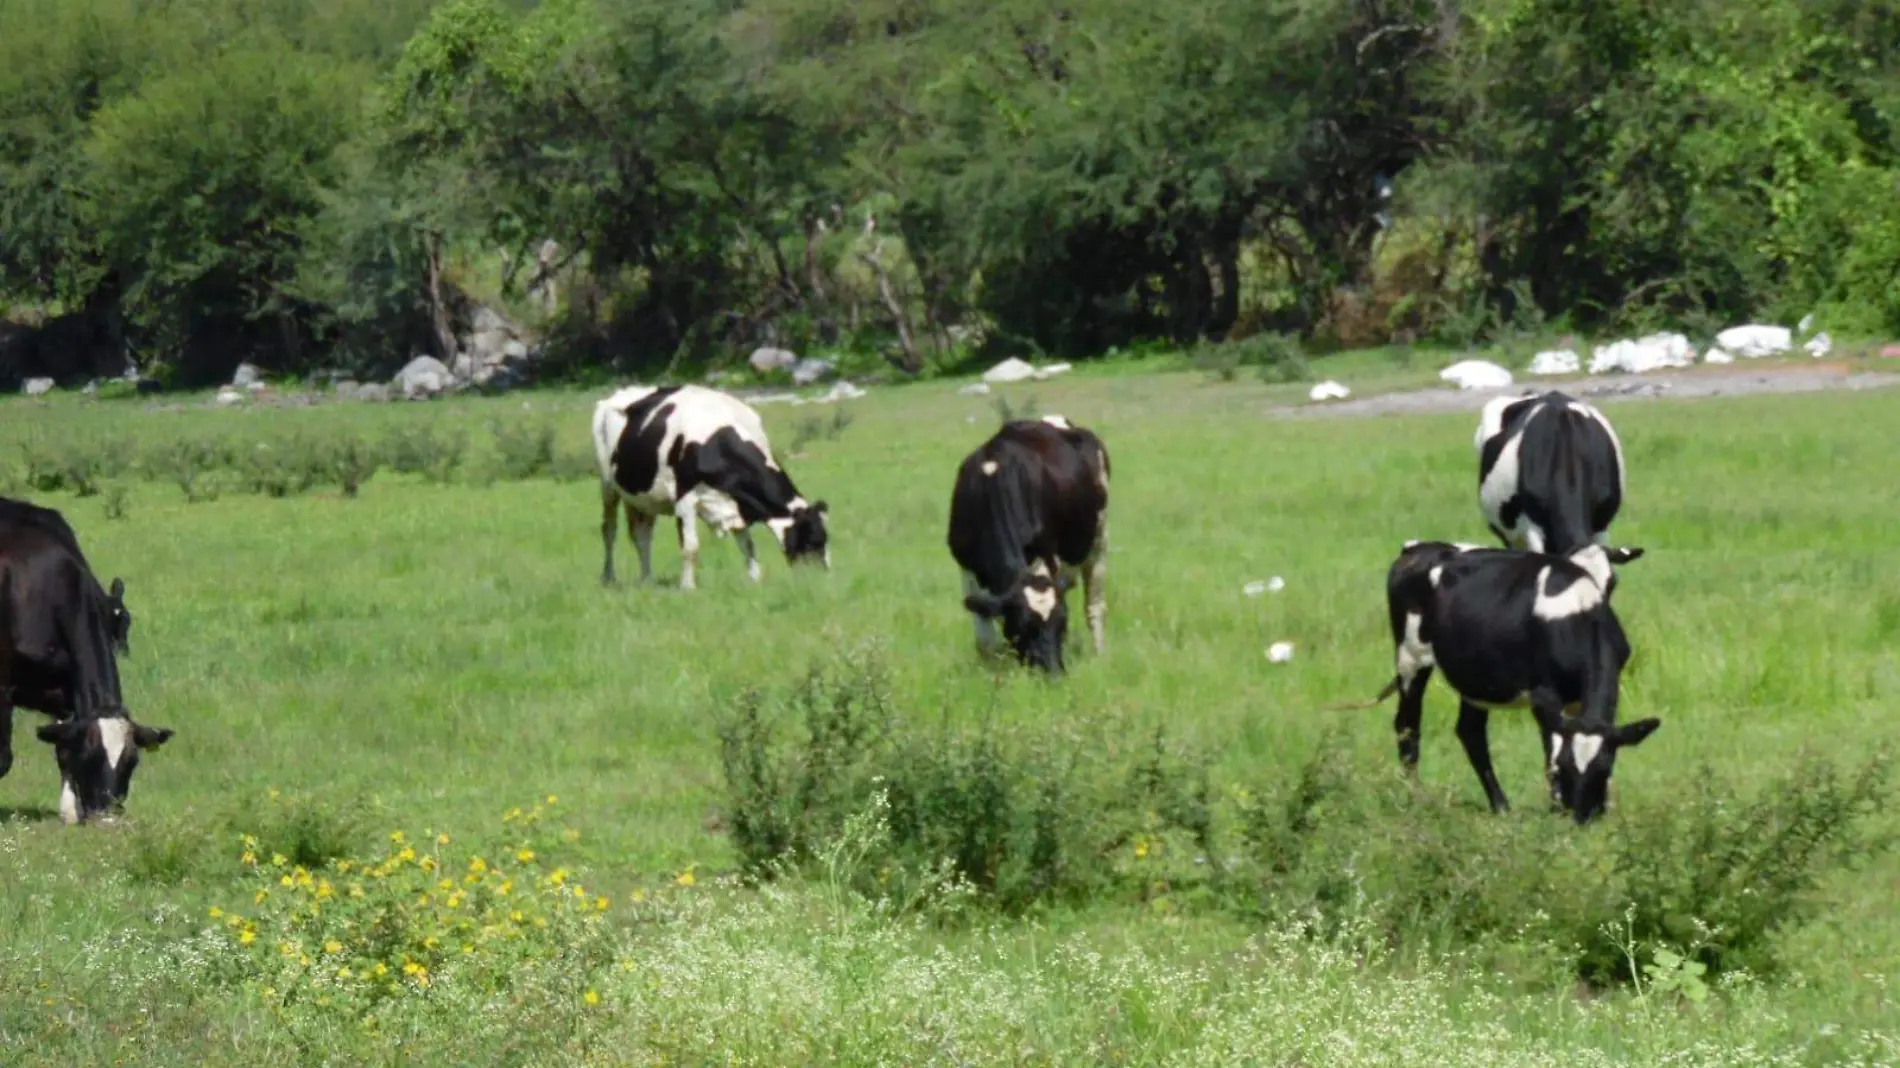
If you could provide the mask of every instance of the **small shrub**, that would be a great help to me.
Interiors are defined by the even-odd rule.
[[[497,451],[497,470],[501,477],[510,480],[525,480],[549,473],[555,465],[555,427],[545,422],[509,422],[497,420],[489,423]]]
[[[1197,345],[1189,356],[1190,365],[1217,381],[1230,383],[1237,380],[1242,369],[1252,367],[1263,382],[1278,383],[1302,381],[1312,377],[1304,348],[1296,335],[1264,331],[1239,340],[1223,342],[1203,342]]]
[[[418,474],[433,483],[445,483],[451,480],[463,461],[467,445],[467,433],[459,428],[449,432],[438,432],[437,428],[424,424],[396,428],[384,442],[383,451],[391,470],[404,474]]]
[[[127,518],[129,502],[129,492],[123,484],[115,482],[105,485],[103,506],[106,519],[115,521]]]
[[[59,441],[48,443],[29,441],[21,444],[25,483],[30,489],[42,493],[69,491],[81,498],[98,495],[106,457],[75,441]]]
[[[306,443],[295,439],[286,439],[275,443],[260,442],[242,454],[239,470],[242,485],[250,492],[279,499],[303,493],[325,477],[327,464],[323,456]]]
[[[345,497],[355,498],[363,484],[373,477],[384,461],[376,448],[357,435],[352,434],[339,439],[331,445],[328,458],[329,474],[340,487]]]
[[[216,499],[218,492],[217,478],[220,471],[231,466],[233,462],[230,448],[222,443],[202,440],[178,439],[161,446],[152,456],[148,465],[154,474],[171,481],[179,487],[188,503],[197,503]]]

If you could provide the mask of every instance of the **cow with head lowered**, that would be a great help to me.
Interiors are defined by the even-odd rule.
[[[804,499],[774,457],[757,411],[728,394],[698,386],[638,387],[624,388],[596,404],[592,429],[601,479],[604,562],[601,581],[611,586],[616,580],[613,560],[618,511],[623,509],[640,558],[642,581],[650,580],[652,534],[658,517],[670,514],[676,519],[682,555],[681,589],[695,589],[699,545],[697,522],[702,519],[719,535],[733,534],[745,558],[748,575],[755,582],[762,577],[749,527],[764,523],[792,563],[817,562],[828,570],[831,562],[825,502]]]
[[[1000,621],[1007,642],[1021,661],[1059,676],[1065,669],[1063,646],[1068,621],[1064,595],[1071,584],[1069,569],[1080,569],[1084,585],[1087,620],[1097,655],[1104,646],[1107,505],[1110,465],[1105,446],[1095,434],[1052,415],[1041,419],[1008,422],[963,461],[957,473],[950,510],[947,546],[963,573],[966,609],[974,615],[977,643],[987,651],[995,645],[993,621]]]
[[[1488,743],[1488,720],[1493,709],[1528,708],[1534,715],[1544,747],[1547,783],[1553,799],[1583,824],[1601,814],[1607,801],[1609,782],[1618,752],[1639,744],[1661,724],[1654,718],[1618,725],[1620,677],[1631,650],[1610,601],[1616,582],[1614,567],[1638,559],[1643,550],[1586,545],[1565,556],[1434,542],[1408,542],[1388,572],[1388,610],[1396,662],[1396,676],[1376,700],[1400,695],[1394,723],[1400,758],[1408,772],[1416,773],[1424,690],[1435,668],[1461,698],[1456,732],[1495,812],[1509,808],[1493,768]]]
[[[1625,474],[1622,446],[1608,420],[1594,407],[1556,391],[1539,394],[1497,397],[1485,405],[1473,443],[1480,456],[1479,487],[1480,505],[1488,526],[1506,547],[1564,555],[1590,544],[1602,544],[1624,498]]]
[[[157,749],[174,735],[171,730],[136,724],[126,711],[115,656],[115,624],[107,598],[69,538],[38,524],[0,527],[0,775],[10,769],[13,708],[30,707],[56,717],[35,733],[52,747],[61,777],[60,815],[67,824],[116,815],[123,807],[142,751]]]

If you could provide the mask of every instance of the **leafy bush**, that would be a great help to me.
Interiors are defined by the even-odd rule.
[[[495,442],[498,470],[503,479],[524,480],[550,473],[556,464],[555,427],[544,421],[527,421],[511,422],[496,419],[489,424]]]
[[[399,473],[421,475],[430,482],[443,483],[450,481],[463,461],[467,446],[467,433],[459,428],[451,432],[439,432],[437,427],[422,422],[396,427],[386,438],[383,448],[390,469]]]
[[[346,497],[356,497],[362,484],[368,481],[382,465],[383,458],[376,448],[359,436],[351,434],[334,441],[329,447],[328,466],[331,475]]]
[[[148,468],[154,473],[167,478],[179,487],[189,504],[215,499],[218,494],[218,473],[234,465],[232,450],[227,443],[196,439],[180,438],[161,444],[148,461]]]

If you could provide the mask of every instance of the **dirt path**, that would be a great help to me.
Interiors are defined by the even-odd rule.
[[[1900,385],[1900,372],[1858,370],[1843,361],[1752,367],[1723,366],[1661,373],[1561,379],[1544,383],[1541,388],[1557,388],[1575,396],[1596,399],[1682,398],[1803,393],[1838,389],[1863,390]],[[1523,393],[1540,387],[1536,380],[1518,382],[1508,389],[1463,391],[1453,388],[1436,388],[1386,394],[1334,402],[1311,402],[1269,409],[1271,414],[1297,418],[1439,413],[1478,410],[1495,395]]]

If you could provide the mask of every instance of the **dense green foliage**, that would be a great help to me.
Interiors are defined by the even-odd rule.
[[[1836,331],[1900,330],[1900,144],[1900,4],[1788,0],[1753,6],[1561,0],[1077,0],[763,0],[315,3],[304,0],[189,0],[156,8],[126,0],[0,1],[0,294],[20,305],[89,310],[120,323],[141,360],[199,381],[245,358],[281,369],[384,366],[447,343],[439,327],[466,293],[524,316],[569,365],[703,365],[762,342],[883,356],[910,373],[958,361],[978,348],[1089,357],[1119,346],[1295,331],[1326,345],[1433,337],[1464,343],[1528,318],[1590,329],[1666,323],[1693,328],[1817,310]],[[525,299],[545,272],[562,283],[547,305]]]

